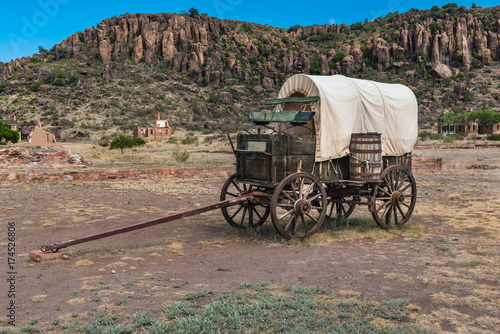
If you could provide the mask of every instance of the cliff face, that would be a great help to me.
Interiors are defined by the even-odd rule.
[[[411,11],[394,17],[374,20],[358,30],[346,25],[326,25],[302,27],[288,30],[246,23],[228,21],[200,15],[194,16],[175,14],[128,14],[115,18],[103,20],[99,25],[74,34],[55,47],[53,58],[57,60],[78,55],[83,51],[93,53],[104,63],[120,59],[128,59],[150,63],[156,60],[166,62],[171,68],[185,72],[196,71],[195,75],[197,79],[205,78],[212,82],[220,75],[248,80],[251,65],[248,57],[264,57],[257,62],[257,68],[264,67],[263,76],[276,82],[278,71],[288,75],[298,71],[307,73],[311,71],[310,63],[316,56],[320,64],[320,74],[352,73],[367,60],[373,62],[379,70],[386,70],[392,61],[404,60],[410,54],[416,54],[432,63],[442,63],[448,66],[463,66],[468,69],[475,58],[485,65],[500,56],[500,19],[496,18],[500,13],[500,7],[493,7],[488,14],[464,12],[454,18],[448,15],[443,19],[435,19],[428,16],[429,11]],[[13,68],[29,61],[27,57],[9,62],[0,71],[0,80],[4,81],[13,72]],[[337,46],[325,54],[319,54],[313,46],[331,45],[331,41]],[[344,52],[347,57],[338,62],[339,51]],[[425,60],[416,58],[417,62],[422,64]],[[223,70],[226,66],[230,74]],[[204,70],[199,73],[200,65]],[[278,59],[279,66],[275,66]]]
[[[24,86],[31,87],[39,81],[36,91],[52,88],[58,77],[48,77],[40,68],[42,63],[63,64],[68,61],[76,61],[91,68],[71,72],[73,79],[65,77],[62,83],[82,89],[93,75],[112,80],[122,76],[122,72],[140,65],[142,69],[160,69],[171,78],[204,87],[214,85],[229,92],[232,85],[247,85],[250,95],[260,96],[263,87],[265,93],[278,88],[285,79],[295,73],[326,74],[343,74],[383,81],[404,81],[417,91],[422,112],[427,115],[432,107],[450,106],[454,99],[463,100],[465,88],[460,86],[468,70],[477,70],[486,65],[497,64],[500,56],[500,6],[485,9],[445,8],[446,6],[423,11],[413,10],[406,13],[393,13],[370,22],[347,25],[319,25],[304,27],[296,26],[285,29],[237,21],[221,20],[203,15],[171,14],[129,14],[103,20],[99,25],[70,36],[47,52],[0,64],[0,81],[7,93]],[[446,96],[447,89],[442,87],[424,88],[419,80],[426,82],[431,76],[443,81],[451,78],[456,84],[450,88],[456,96]],[[14,110],[3,107],[5,115]],[[426,86],[439,85],[433,82]]]

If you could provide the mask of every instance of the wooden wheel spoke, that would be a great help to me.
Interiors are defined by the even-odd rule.
[[[259,217],[259,221],[260,220],[262,219],[262,215],[258,212],[259,211],[254,208],[256,207],[254,207],[252,208],[254,213]]]
[[[294,212],[293,208],[292,210],[287,211],[286,213],[279,217],[278,216],[278,220],[280,220],[284,218]]]
[[[347,210],[345,208],[343,204],[340,204],[340,210],[338,210],[342,216],[344,216]]]
[[[303,215],[300,216],[300,217],[303,224],[305,228],[307,234],[309,231],[309,229]]]
[[[404,218],[406,215],[403,211],[399,203],[396,205],[396,206],[402,217],[404,220]]]
[[[306,213],[307,216],[314,221],[315,224],[318,224],[318,220],[314,217],[308,213]]]
[[[245,219],[247,211],[247,209],[248,208],[244,207],[241,221],[240,226],[243,226],[244,224]]]
[[[386,207],[390,204],[390,201],[384,201],[384,203],[377,208],[376,209],[377,212],[381,212],[379,211]]]
[[[398,224],[398,220],[396,207],[394,204],[392,210],[394,214],[394,224],[396,225]]]
[[[388,202],[389,206],[388,204],[382,216],[381,217],[382,221],[385,218],[388,213],[390,213],[390,212],[392,208],[392,204],[389,203],[391,202]],[[389,216],[390,218],[390,215]]]
[[[232,182],[232,183],[236,189],[237,189],[239,193],[242,193],[241,189],[237,183],[233,181]]]
[[[308,185],[307,189],[303,192],[302,199],[306,199],[307,197],[313,190],[314,183],[312,183]]]
[[[233,215],[230,216],[231,220],[232,219],[245,207],[241,206],[240,206]]]
[[[411,208],[410,205],[409,205],[405,203],[399,203],[401,204],[408,208],[409,210]]]
[[[225,194],[230,195],[234,197],[238,197],[238,195],[228,192]]]
[[[323,194],[319,193],[317,194],[311,198],[307,200],[309,201],[313,201],[322,195]]]
[[[295,220],[295,216],[297,215],[291,215],[291,216],[284,230],[287,231],[289,230],[291,225],[293,224],[291,223]]]
[[[306,178],[302,177],[300,179],[299,195],[299,199],[303,199],[304,197],[303,198],[303,193],[304,187],[305,179]]]
[[[412,186],[412,185],[410,182],[409,184],[404,187],[404,188],[400,190],[401,193],[405,192],[408,188]]]
[[[297,192],[293,183],[295,182],[291,182],[291,186],[293,194],[293,200],[291,197],[287,196],[292,202],[294,202],[299,199]]]
[[[291,197],[290,196],[287,192],[283,190],[281,193],[285,195],[285,197],[289,199],[292,203],[296,201]],[[294,191],[294,198],[295,196],[295,189]],[[293,189],[293,186],[292,187]]]
[[[384,188],[381,188],[377,189],[388,195],[389,196],[391,196],[391,194],[388,190],[387,192]]]

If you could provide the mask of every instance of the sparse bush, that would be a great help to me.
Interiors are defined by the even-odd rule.
[[[422,140],[439,140],[444,138],[439,134],[430,132],[431,131],[421,131],[418,136]]]
[[[181,151],[179,147],[172,152],[172,157],[179,163],[183,163],[187,161],[189,159],[190,155],[186,150],[182,151]]]
[[[116,149],[120,149],[122,154],[123,154],[125,148],[131,148],[135,146],[139,146],[144,145],[147,143],[142,139],[138,138],[134,138],[128,137],[122,134],[121,135],[116,137],[111,141],[109,150]]]
[[[185,145],[189,145],[194,144],[198,142],[198,139],[194,137],[190,136],[187,136],[187,137],[181,140],[181,144]]]
[[[491,134],[487,136],[486,139],[489,140],[496,141],[500,141],[500,134]]]
[[[219,98],[217,94],[213,93],[210,93],[208,101],[212,103],[217,103],[219,102]]]

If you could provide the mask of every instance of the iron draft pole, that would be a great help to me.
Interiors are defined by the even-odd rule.
[[[140,229],[188,217],[205,212],[238,204],[255,198],[253,191],[252,193],[243,194],[238,197],[233,198],[222,201],[197,208],[169,215],[164,217],[127,226],[116,229],[103,232],[79,238],[69,240],[41,247],[41,251],[46,252],[50,251],[55,252],[62,248],[103,238]]]

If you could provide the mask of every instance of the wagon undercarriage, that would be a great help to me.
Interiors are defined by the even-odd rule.
[[[413,211],[416,200],[416,183],[408,169],[402,166],[390,166],[383,171],[379,181],[368,184],[357,182],[338,182],[334,185],[325,184],[313,175],[305,172],[293,173],[286,177],[274,188],[269,188],[253,185],[242,180],[238,180],[236,173],[228,178],[223,187],[220,198],[221,201],[231,198],[237,198],[252,193],[252,197],[234,206],[222,208],[222,212],[226,220],[233,226],[239,228],[261,226],[270,216],[272,222],[278,233],[287,239],[297,238],[302,239],[314,234],[322,225],[326,217],[343,219],[348,218],[357,206],[367,206],[377,224],[383,229],[387,229],[392,224],[399,227],[408,221]]]

